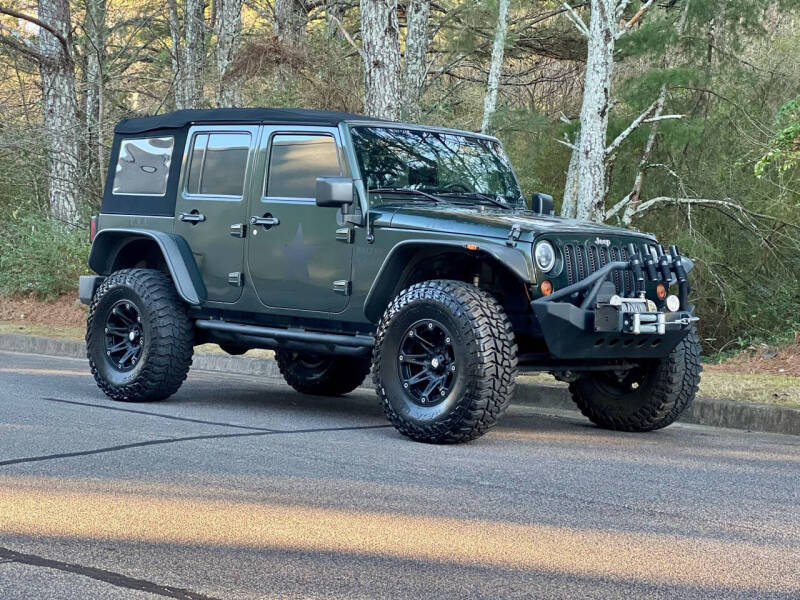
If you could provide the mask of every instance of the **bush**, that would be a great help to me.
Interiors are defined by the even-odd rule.
[[[89,246],[87,231],[83,229],[67,229],[62,225],[51,220],[48,216],[35,214],[13,215],[0,221],[0,295],[29,294],[41,299],[52,299],[61,294],[75,292],[79,275],[88,273],[87,261]]]

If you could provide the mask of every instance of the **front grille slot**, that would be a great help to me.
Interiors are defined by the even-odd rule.
[[[584,279],[601,268],[612,262],[629,260],[629,253],[624,246],[611,245],[610,247],[589,242],[581,243],[569,242],[562,247],[564,258],[564,269],[569,285],[573,284]],[[612,272],[611,277],[616,289],[617,294],[623,297],[628,297],[634,293],[634,278],[630,270],[617,270]],[[649,251],[646,245],[640,249],[644,252]]]

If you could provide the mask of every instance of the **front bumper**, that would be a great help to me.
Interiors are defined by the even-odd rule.
[[[631,246],[629,261],[617,261],[608,264],[579,282],[531,302],[531,307],[541,329],[550,354],[561,359],[628,359],[661,358],[666,357],[691,330],[695,321],[694,307],[688,304],[689,285],[687,273],[691,268],[691,262],[681,256],[673,245],[668,256],[663,252],[658,267],[649,257],[643,261]],[[644,300],[645,277],[668,286],[678,283],[680,306],[676,312],[658,311],[653,303]],[[612,272],[626,269],[631,272],[636,283],[636,298],[623,298],[613,295],[614,286],[608,280]]]
[[[551,302],[539,303],[535,300],[531,305],[542,330],[549,351],[553,356],[563,359],[629,359],[662,358],[668,355],[689,332],[695,319],[694,310],[662,313],[619,312],[621,321],[618,327],[609,326],[602,313],[598,319],[598,312],[604,308],[584,309],[567,302]],[[633,332],[634,314],[640,322],[644,316],[654,320],[654,332],[647,328],[639,334]],[[656,324],[659,319],[663,319],[663,326],[660,333]]]

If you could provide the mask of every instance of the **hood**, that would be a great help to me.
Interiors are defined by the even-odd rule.
[[[477,237],[507,238],[513,225],[520,225],[520,241],[531,241],[540,233],[569,233],[605,236],[611,235],[640,237],[652,239],[650,235],[639,232],[566,218],[542,215],[528,210],[511,210],[482,206],[466,206],[447,204],[424,205],[404,203],[393,206],[394,212],[389,223],[391,227],[462,234]]]

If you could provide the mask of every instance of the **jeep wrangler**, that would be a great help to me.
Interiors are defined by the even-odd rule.
[[[359,115],[295,109],[181,110],[170,114],[124,120],[116,126],[101,211],[92,220],[89,265],[97,275],[80,277],[80,299],[89,306],[86,340],[92,373],[103,393],[118,401],[156,401],[174,395],[187,375],[195,345],[213,342],[234,356],[254,347],[272,349],[287,384],[305,394],[340,395],[359,387],[369,372],[387,417],[402,434],[419,441],[439,443],[471,441],[493,427],[512,399],[519,370],[548,372],[567,383],[578,408],[598,426],[627,431],[655,430],[673,422],[695,397],[700,375],[699,345],[687,274],[694,265],[673,246],[666,251],[652,235],[556,217],[551,196],[534,194],[529,203],[497,138],[456,130],[373,120]]]

